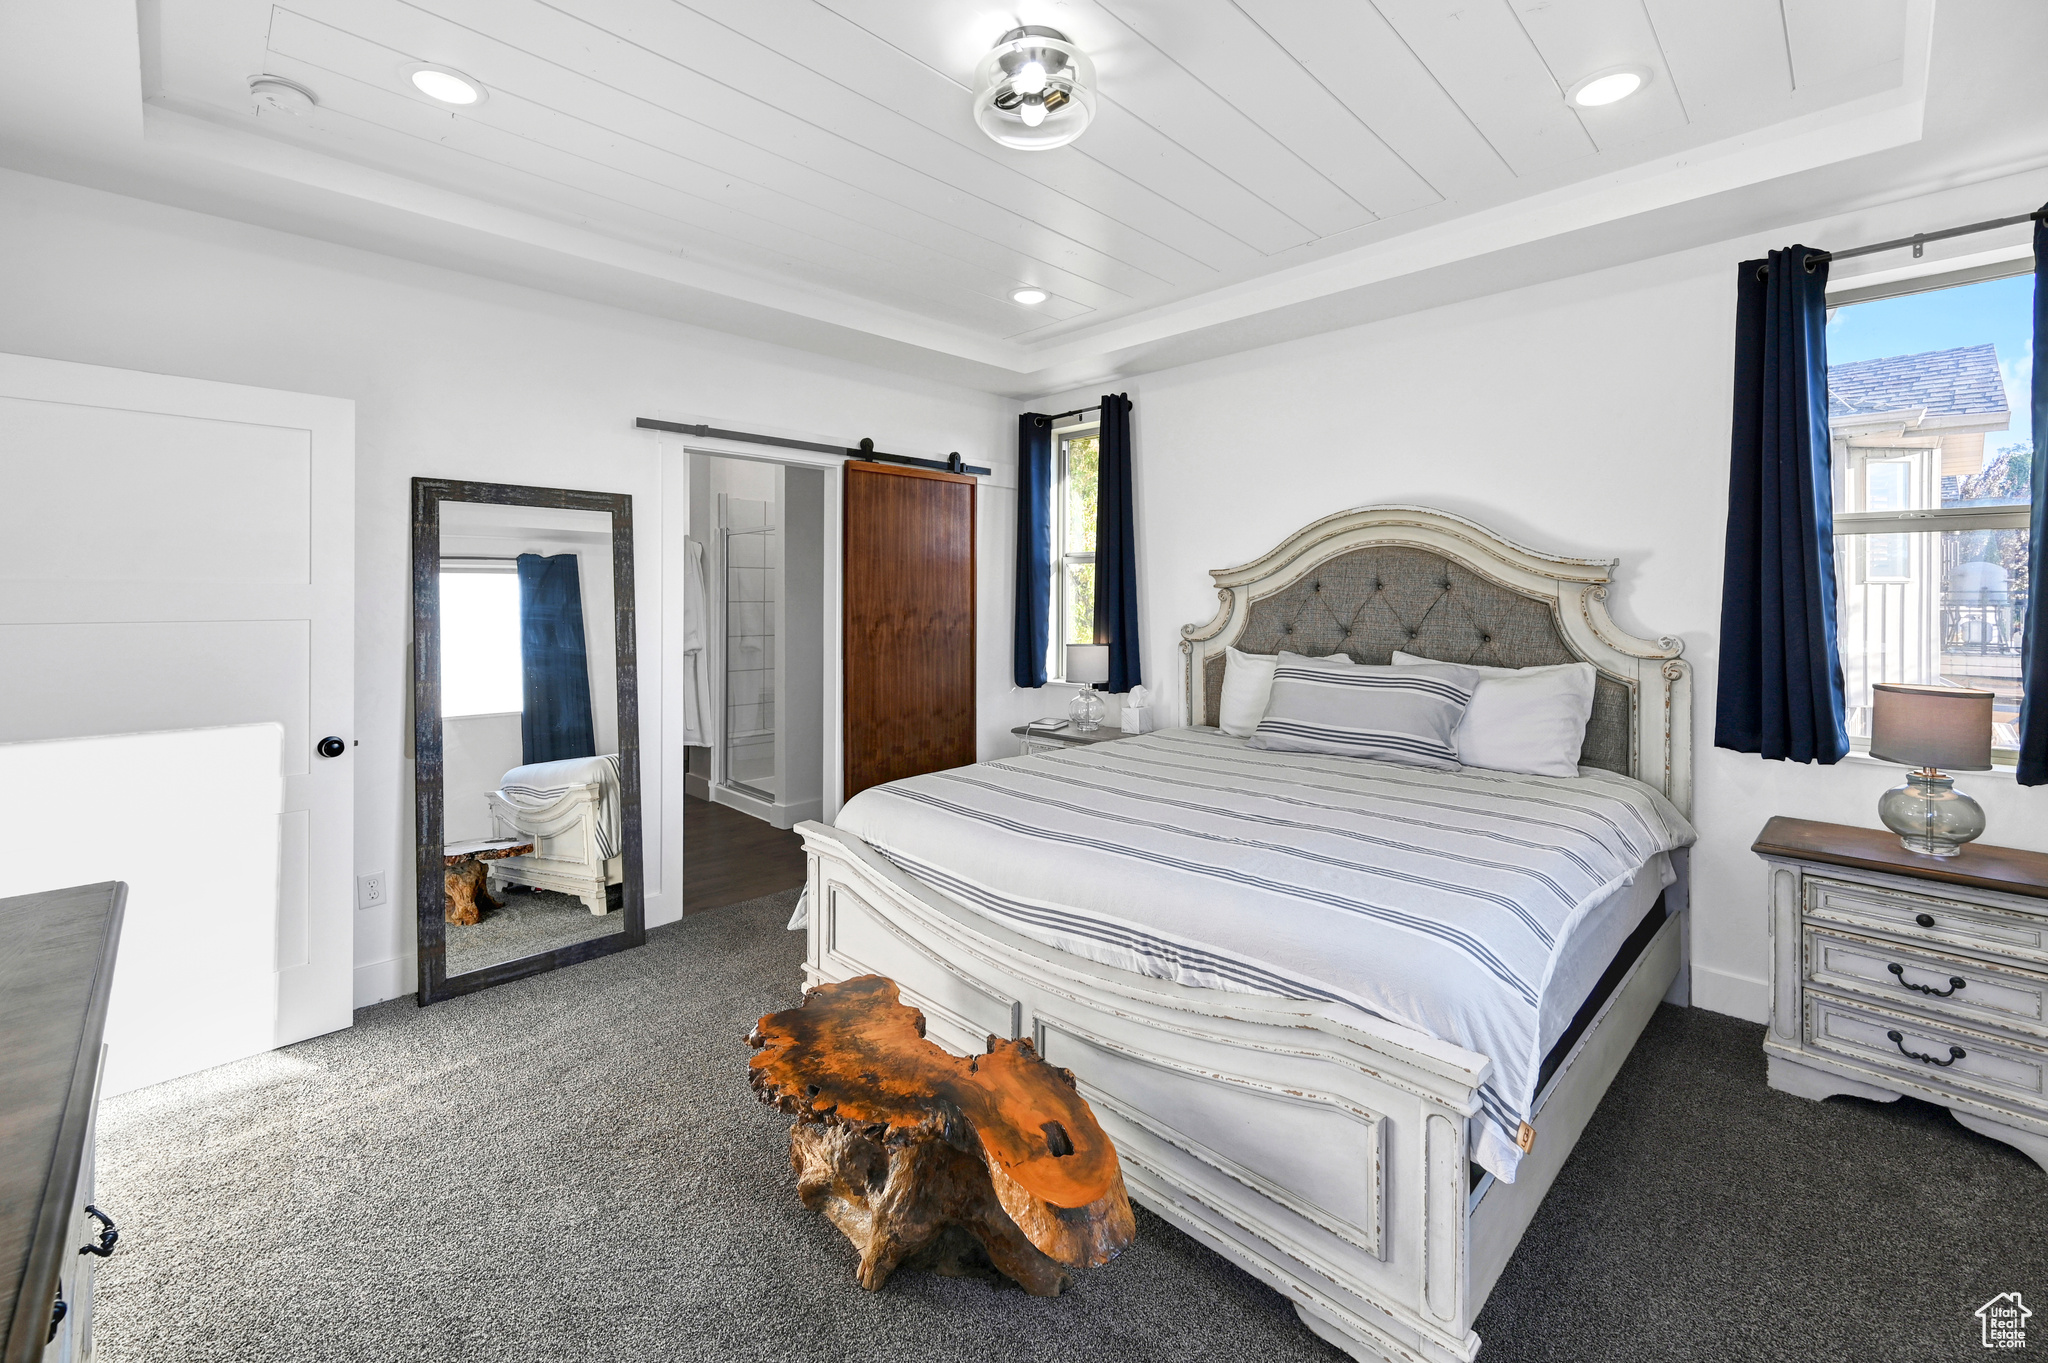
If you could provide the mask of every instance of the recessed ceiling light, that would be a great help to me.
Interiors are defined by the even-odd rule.
[[[406,73],[411,85],[420,93],[440,103],[459,107],[476,105],[484,100],[486,93],[481,84],[457,71],[439,66],[415,65],[407,68]]]
[[[1630,66],[1597,73],[1580,80],[1568,92],[1569,99],[1581,107],[1599,107],[1615,103],[1635,93],[1647,83],[1650,73],[1646,68]]]
[[[1044,302],[1049,296],[1045,290],[1033,287],[1024,287],[1013,291],[1011,295],[1012,300],[1020,305],[1033,306]]]

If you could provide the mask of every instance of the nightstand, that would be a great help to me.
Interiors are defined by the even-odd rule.
[[[1022,740],[1019,755],[1079,748],[1132,736],[1119,728],[1104,725],[1084,734],[1070,728],[1049,732],[1030,732],[1026,726],[1014,727],[1010,732]]]
[[[1768,865],[1772,945],[1771,1018],[1764,1044],[1771,1087],[1814,1100],[1844,1093],[1887,1102],[1903,1094],[1947,1107],[1963,1125],[2016,1147],[2048,1169],[2048,855],[1972,844],[1952,859],[1911,854],[1887,831],[1778,817],[1769,821],[1752,848]]]

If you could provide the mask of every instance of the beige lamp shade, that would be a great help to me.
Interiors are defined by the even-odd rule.
[[[1994,692],[1977,689],[1881,682],[1873,686],[1874,700],[1870,754],[1876,758],[1919,768],[1943,768],[1953,770],[1985,770],[1991,767]]]
[[[1109,677],[1109,649],[1107,644],[1070,644],[1065,647],[1065,681],[1088,684],[1106,682]]]

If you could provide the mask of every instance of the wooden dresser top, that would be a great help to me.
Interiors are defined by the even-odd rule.
[[[42,1357],[59,1268],[75,1250],[69,1223],[88,1129],[126,885],[113,882],[0,900],[0,1057],[0,1242],[0,1360],[22,1363]]]
[[[1889,831],[1777,816],[1768,821],[1751,849],[1757,854],[1913,877],[1935,882],[1984,889],[2048,900],[2048,854],[1972,843],[1953,858],[1938,858],[1907,852],[1896,835]]]

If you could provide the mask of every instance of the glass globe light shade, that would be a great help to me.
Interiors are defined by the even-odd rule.
[[[1043,150],[1062,146],[1080,136],[1092,120],[1096,105],[1093,62],[1059,31],[1041,26],[1026,26],[1011,30],[979,64],[975,85],[974,116],[978,126],[999,145],[1022,150]]]

